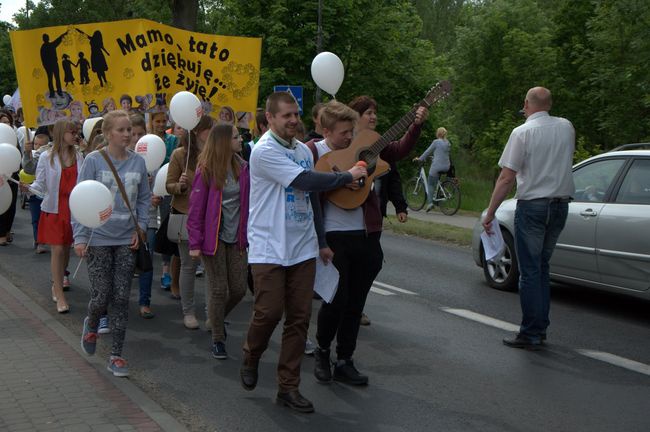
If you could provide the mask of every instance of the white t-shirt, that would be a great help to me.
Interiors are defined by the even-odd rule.
[[[326,200],[324,205],[323,212],[325,232],[346,231],[352,231],[365,230],[363,208],[359,207],[349,210],[341,208]],[[315,143],[319,158],[331,151],[325,140],[323,140]]]
[[[318,256],[318,244],[314,226],[313,213],[308,193],[289,186],[298,175],[313,168],[313,156],[308,147],[299,142],[294,150],[289,149],[278,143],[269,131],[263,135],[253,148],[250,159],[250,205],[248,225],[248,235],[249,247],[248,262],[274,264],[290,266]]]
[[[499,161],[499,166],[508,168],[516,172],[517,186],[516,199],[527,200],[541,198],[549,198],[572,197],[575,192],[572,174],[572,163],[575,146],[575,131],[570,121],[560,117],[554,117],[543,111],[535,113],[528,117],[524,124],[516,128],[512,132]]]

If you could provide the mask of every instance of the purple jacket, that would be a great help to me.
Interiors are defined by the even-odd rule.
[[[191,194],[189,200],[189,209],[187,223],[187,228],[189,236],[189,250],[201,250],[202,254],[212,256],[216,254],[221,220],[222,198],[222,190],[216,188],[212,183],[209,188],[205,186],[200,169],[197,169],[193,182]],[[240,195],[240,218],[237,232],[238,246],[242,250],[248,247],[247,234],[247,225],[249,210],[249,202],[250,180],[248,163],[243,162],[239,177]]]

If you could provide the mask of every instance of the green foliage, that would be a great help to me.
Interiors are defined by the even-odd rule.
[[[4,61],[0,63],[0,91],[2,95],[8,94],[12,95],[16,87],[15,69],[13,61]],[[2,53],[2,58],[6,59],[11,58],[11,45],[8,31],[13,29],[10,24],[4,22],[0,22],[0,53]]]
[[[434,128],[443,125],[450,131],[454,149],[477,159],[481,170],[492,171],[512,128],[522,121],[515,113],[521,108],[526,90],[535,85],[546,85],[554,94],[552,114],[565,117],[573,122],[578,137],[577,158],[626,143],[650,140],[650,75],[646,70],[650,60],[650,2],[643,0],[329,0],[323,2],[323,49],[337,54],[344,63],[346,77],[336,98],[345,102],[360,94],[372,95],[379,103],[379,130],[383,131],[396,121],[438,80],[451,79],[454,89],[450,99],[433,108],[417,150],[422,152],[433,138]],[[303,85],[306,112],[314,103],[316,88],[310,73],[311,61],[317,52],[317,0],[199,0],[197,31],[216,34],[263,37],[263,47],[260,91],[260,106],[275,84]],[[18,29],[136,18],[145,18],[168,24],[172,22],[172,0],[44,0],[37,5],[29,2],[29,16],[24,8],[15,17]],[[0,65],[0,85],[5,93],[12,93],[16,81],[12,61]],[[6,59],[11,58],[7,23],[0,23],[4,30],[0,36],[0,54]]]

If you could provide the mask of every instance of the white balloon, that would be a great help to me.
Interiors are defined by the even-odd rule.
[[[11,144],[15,147],[17,144],[17,138],[14,128],[4,123],[0,123],[0,143],[6,143]]]
[[[69,198],[70,212],[73,218],[82,225],[91,228],[97,228],[105,224],[111,216],[113,212],[113,195],[104,184],[94,180],[84,180],[73,188]]]
[[[320,52],[313,60],[311,66],[311,72],[314,82],[323,90],[333,96],[337,93],[344,79],[344,69],[343,64],[338,56],[330,52]]]
[[[146,163],[147,171],[151,173],[160,167],[166,156],[166,148],[163,140],[158,136],[154,134],[146,134],[135,144],[135,152],[143,157]]]
[[[163,197],[169,194],[166,188],[166,182],[169,163],[163,165],[157,173],[154,183],[153,190],[153,194],[157,196]]]
[[[0,175],[6,175],[8,176],[20,169],[21,160],[21,156],[20,152],[17,147],[13,144],[2,143],[0,146]]]
[[[0,214],[5,213],[9,208],[11,204],[12,200],[12,192],[9,185],[7,180],[4,177],[0,176]]]
[[[4,105],[8,105],[11,101],[12,100],[12,96],[7,94],[3,96],[3,101]]]
[[[187,91],[182,91],[175,94],[172,98],[169,105],[171,117],[172,117],[173,121],[185,129],[190,130],[194,128],[198,123],[203,113],[203,109],[200,101],[194,94]]]

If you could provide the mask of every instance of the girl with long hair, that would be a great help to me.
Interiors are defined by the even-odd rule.
[[[108,370],[118,377],[128,376],[127,362],[121,357],[128,319],[129,297],[136,259],[134,252],[140,247],[136,226],[105,156],[111,161],[123,185],[130,205],[140,228],[146,233],[151,195],[145,162],[142,157],[128,149],[131,139],[131,123],[127,113],[122,110],[115,110],[105,114],[101,130],[107,141],[107,147],[87,155],[77,181],[95,180],[104,184],[114,195],[113,210],[107,222],[92,231],[73,220],[75,249],[78,256],[86,256],[91,289],[91,297],[82,330],[81,347],[89,356],[95,353],[100,318],[107,310],[112,340]]]
[[[172,195],[171,214],[187,214],[189,209],[189,198],[192,188],[198,156],[204,146],[208,135],[213,126],[214,120],[205,114],[194,129],[190,131],[190,137],[181,140],[181,146],[174,151],[169,164],[166,183],[167,191]],[[194,298],[194,289],[197,266],[198,262],[190,258],[188,245],[186,241],[179,241],[178,246],[180,258],[180,278],[179,282],[183,317],[183,322],[186,328],[196,330],[199,326],[196,316],[196,308]]]
[[[189,237],[189,255],[194,259],[203,258],[208,281],[207,290],[209,294],[208,315],[211,325],[213,343],[212,356],[218,359],[227,359],[225,344],[226,336],[224,325],[224,319],[243,297],[246,289],[247,259],[247,233],[250,181],[248,164],[239,156],[242,146],[242,140],[236,127],[229,124],[219,124],[212,129],[199,157],[190,200],[187,226]]]
[[[70,287],[66,269],[69,261],[70,249],[73,242],[73,235],[69,202],[70,194],[77,182],[77,178],[83,162],[83,155],[75,148],[79,140],[79,132],[77,123],[67,119],[60,119],[55,124],[53,130],[53,143],[52,148],[43,152],[39,158],[39,162],[36,169],[36,179],[32,185],[32,188],[43,193],[43,198],[38,226],[37,243],[51,245],[51,270],[53,283],[51,291],[52,299],[56,304],[58,313],[68,313],[69,307],[63,291]]]

